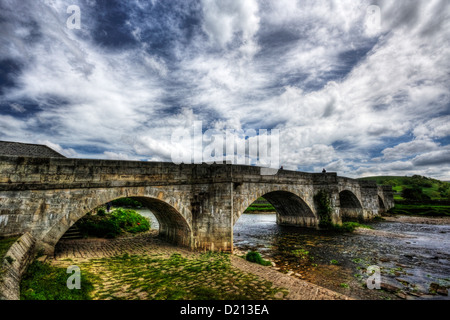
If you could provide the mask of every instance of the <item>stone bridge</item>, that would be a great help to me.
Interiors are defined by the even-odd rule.
[[[196,250],[233,251],[233,226],[248,206],[259,197],[264,196],[277,210],[277,224],[284,225],[318,228],[317,206],[312,198],[321,190],[325,190],[330,197],[332,209],[332,221],[338,225],[347,219],[369,220],[393,206],[393,193],[390,187],[377,186],[374,182],[338,177],[336,173],[309,173],[281,170],[272,175],[261,174],[262,168],[251,166],[224,164],[177,164],[160,162],[147,162],[4,156],[0,156],[0,236],[31,234],[36,244],[36,251],[41,249],[48,254],[52,254],[56,244],[69,227],[91,210],[117,198],[134,197],[150,209],[158,219],[160,227],[159,234],[169,242]]]

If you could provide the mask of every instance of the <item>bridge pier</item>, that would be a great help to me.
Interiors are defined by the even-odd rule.
[[[192,249],[204,251],[215,251],[232,252],[233,242],[232,217],[231,213],[233,205],[232,198],[233,184],[229,182],[223,183],[214,183],[193,185],[192,191],[191,209],[192,213],[193,239]]]

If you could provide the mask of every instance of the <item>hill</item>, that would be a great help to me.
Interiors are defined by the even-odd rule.
[[[410,176],[380,176],[359,178],[362,180],[372,180],[381,185],[391,185],[394,191],[394,198],[395,206],[389,212],[393,214],[407,214],[422,215],[437,216],[450,215],[450,183],[448,182],[422,176],[418,175]]]
[[[382,176],[368,177],[360,178],[360,180],[373,180],[377,182],[377,184],[384,185],[388,185],[392,186],[395,192],[394,196],[394,200],[405,200],[402,196],[402,191],[407,188],[412,189],[417,188],[421,189],[424,194],[432,200],[450,200],[450,183],[443,181],[418,175],[414,175],[410,177],[406,176]]]

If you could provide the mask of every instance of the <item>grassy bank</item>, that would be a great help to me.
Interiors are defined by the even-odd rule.
[[[247,208],[244,212],[245,213],[264,213],[268,212],[272,213],[276,212],[276,210],[267,200],[262,197],[260,197]]]
[[[20,297],[21,300],[90,300],[93,288],[92,280],[96,278],[85,271],[81,272],[81,289],[72,289],[72,290],[67,287],[67,279],[71,275],[67,273],[67,269],[57,267],[38,261],[34,261],[28,268],[22,279]]]
[[[3,271],[1,267],[1,266],[3,263],[4,259],[5,259],[10,263],[12,262],[11,257],[5,257],[6,254],[11,246],[17,241],[19,237],[17,236],[18,237],[14,237],[0,238],[0,278],[2,277]]]
[[[7,238],[0,238],[0,260],[3,260],[4,257],[7,252],[14,242],[18,240],[19,237],[9,237]]]
[[[207,253],[188,257],[178,254],[173,254],[169,257],[158,255],[130,255],[126,254],[109,258],[95,259],[77,264],[84,275],[80,285],[85,289],[82,298],[98,300],[196,300],[238,300],[281,299],[288,291],[273,286],[270,282],[260,279],[254,275],[245,273],[232,267],[229,254]],[[65,273],[65,266],[58,267],[49,265],[37,264],[27,272],[27,276],[22,283],[22,299],[76,299],[80,297],[67,295],[66,280],[69,275]],[[71,261],[64,261],[67,266],[77,262]]]
[[[114,238],[125,233],[136,233],[148,231],[151,227],[149,219],[144,217],[134,210],[128,209],[118,208],[108,213],[103,208],[99,208],[96,214],[88,214],[79,220],[76,225],[81,234],[86,237],[92,236],[106,238]]]
[[[396,201],[394,208],[390,209],[388,213],[395,214],[411,215],[430,216],[450,216],[450,205],[445,204],[441,205],[437,203],[411,203],[399,201]]]

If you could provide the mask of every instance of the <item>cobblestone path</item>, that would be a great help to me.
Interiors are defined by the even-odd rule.
[[[212,299],[252,299],[256,300],[273,299],[304,300],[327,300],[350,299],[343,295],[282,273],[270,268],[251,263],[235,255],[227,262],[229,266],[223,270],[224,263],[219,257],[206,259],[201,253],[174,246],[158,239],[156,230],[143,234],[114,239],[93,239],[61,240],[55,249],[55,256],[48,261],[56,266],[65,267],[76,264],[96,277],[93,295],[93,299],[176,299],[199,294],[207,295],[210,289]]]

